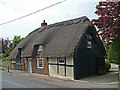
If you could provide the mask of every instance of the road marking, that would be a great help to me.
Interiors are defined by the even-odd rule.
[[[24,85],[13,82],[6,80],[1,80],[5,82],[6,82],[17,85],[18,86],[20,86],[25,88],[27,86]]]

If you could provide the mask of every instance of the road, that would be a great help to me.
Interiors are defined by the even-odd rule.
[[[32,77],[33,76],[29,77],[26,75],[13,74],[11,73],[6,72],[2,72],[2,88],[86,88],[90,90],[95,90],[91,88],[115,88],[119,87],[117,85],[113,85],[99,84],[95,84],[78,81],[66,80],[53,79],[53,81],[50,77],[48,78],[49,77],[45,78],[40,77],[42,78]]]

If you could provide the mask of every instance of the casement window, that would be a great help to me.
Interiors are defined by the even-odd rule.
[[[92,44],[91,39],[92,41],[92,36],[90,35],[86,35],[87,41],[87,47],[88,49],[92,48]]]
[[[87,41],[87,48],[92,48],[92,44],[91,41]]]
[[[21,65],[25,64],[24,63],[24,59],[22,58],[17,58],[16,63],[16,64]]]
[[[37,68],[43,68],[43,58],[37,58]]]
[[[60,57],[58,60],[58,64],[65,64],[65,58],[64,57]]]
[[[38,51],[43,51],[43,46],[41,45],[38,46]]]

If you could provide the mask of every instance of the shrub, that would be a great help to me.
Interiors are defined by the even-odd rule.
[[[4,71],[5,69],[6,68],[0,67],[0,71]]]
[[[111,67],[111,66],[110,62],[107,60],[105,60],[105,69],[107,73],[110,69]]]
[[[113,42],[108,51],[108,57],[107,58],[111,63],[120,64],[120,35],[117,35],[119,36],[115,38]]]
[[[3,57],[5,58],[1,59],[1,61],[9,61],[11,59],[7,57]]]

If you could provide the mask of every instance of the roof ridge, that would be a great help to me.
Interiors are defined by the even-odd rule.
[[[48,25],[44,28],[46,29],[53,28],[51,27],[63,26],[63,25],[66,26],[74,24],[83,23],[87,21],[91,21],[85,16],[83,16],[78,18],[72,19],[71,19],[64,21],[58,22],[51,24]]]

